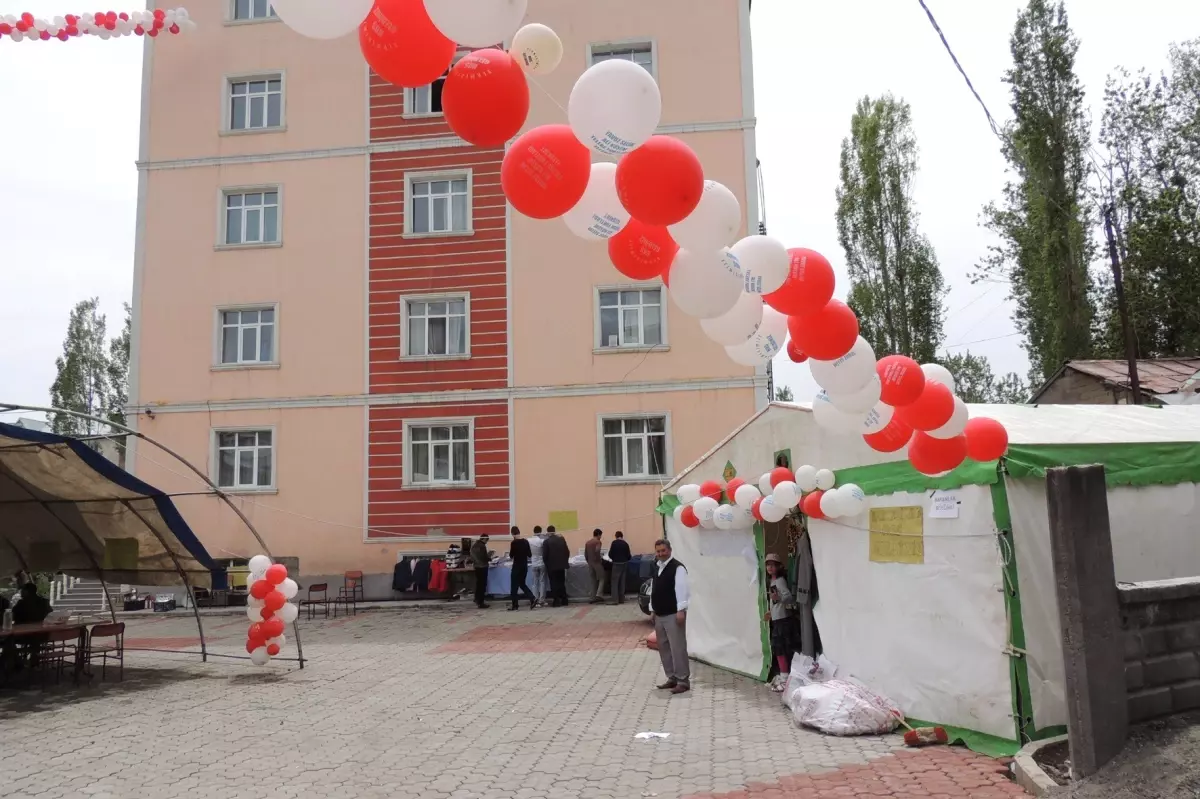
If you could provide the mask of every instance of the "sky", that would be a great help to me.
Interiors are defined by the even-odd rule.
[[[858,98],[890,91],[911,103],[921,155],[921,171],[914,192],[923,231],[935,245],[948,286],[946,342],[955,354],[966,349],[990,357],[996,372],[1028,371],[1003,286],[970,284],[966,276],[993,240],[979,225],[980,208],[1000,195],[1006,167],[985,119],[915,0],[756,0],[752,14],[758,155],[763,165],[769,233],[791,246],[806,246],[824,253],[839,271],[838,296],[846,296],[845,271],[834,220],[839,148]],[[112,334],[119,330],[132,287],[142,44],[132,38],[103,41],[84,38],[64,42],[0,42],[0,150],[7,166],[0,177],[0,401],[46,404],[71,307],[81,299],[98,295]],[[1097,122],[1105,78],[1117,65],[1162,69],[1170,42],[1200,36],[1200,4],[1192,0],[1069,0],[1068,11],[1082,44],[1077,67]],[[1010,116],[1003,74],[1009,65],[1008,38],[1021,0],[927,0],[992,114],[1002,121]],[[816,390],[806,367],[780,358],[776,362],[776,379],[806,402]],[[56,0],[0,0],[0,14],[28,11],[43,18],[65,13]]]

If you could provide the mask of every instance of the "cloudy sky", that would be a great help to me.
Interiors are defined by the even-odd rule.
[[[1027,363],[1012,325],[1003,286],[971,286],[965,275],[986,250],[990,238],[978,225],[979,208],[997,196],[1006,176],[995,138],[915,0],[757,0],[753,15],[759,156],[764,166],[770,232],[792,246],[807,246],[823,252],[841,269],[834,219],[838,151],[857,98],[891,91],[911,102],[922,155],[916,194],[923,229],[936,247],[949,286],[947,346],[988,355],[997,371],[1026,371]],[[121,325],[121,304],[130,298],[133,255],[141,48],[132,38],[119,40],[0,44],[0,82],[3,86],[0,143],[6,166],[0,180],[0,342],[0,400],[46,404],[70,308],[80,299],[98,295],[113,332]],[[1200,4],[1192,0],[1070,0],[1068,7],[1082,44],[1078,66],[1097,120],[1105,77],[1116,66],[1162,68],[1169,42],[1200,35]],[[1008,36],[1021,0],[927,0],[991,111],[1000,119],[1008,118],[1007,94],[1000,78],[1009,64]],[[0,0],[0,13],[62,14],[66,7],[54,0]],[[777,362],[777,376],[806,401],[814,390],[806,368]]]

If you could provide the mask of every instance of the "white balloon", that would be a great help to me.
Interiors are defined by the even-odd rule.
[[[763,235],[751,235],[740,240],[731,248],[742,264],[744,277],[744,290],[749,293],[760,294],[772,293],[783,285],[790,272],[790,256],[785,246],[774,238]]]
[[[262,609],[261,605],[256,606],[248,604],[246,607],[246,614],[250,622],[259,622],[263,621],[261,613]]]
[[[181,21],[190,20],[189,12],[184,8],[176,9],[176,18]]]
[[[283,634],[272,638],[267,639],[267,644],[275,644],[282,648],[286,643],[286,638]]]
[[[740,298],[742,281],[740,265],[728,250],[708,252],[695,252],[680,248],[669,270],[668,290],[676,305],[687,315],[701,319],[709,319],[722,316],[733,308]]]
[[[703,527],[710,528],[714,527],[714,514],[720,503],[716,500],[710,497],[701,497],[692,506],[695,514]]]
[[[313,39],[336,39],[353,32],[367,17],[374,5],[374,0],[272,0],[271,4],[280,19],[299,34]]]
[[[287,578],[279,584],[278,589],[286,599],[291,599],[295,597],[300,589],[298,585],[292,578]]]
[[[257,666],[264,666],[269,662],[270,657],[265,646],[257,648],[250,653],[250,659],[253,664]]]
[[[871,435],[882,431],[893,419],[895,410],[892,406],[879,402],[866,414],[861,431],[863,435]]]
[[[864,491],[857,484],[847,483],[836,489],[838,496],[838,505],[844,516],[851,517],[860,515],[867,510],[868,501]]]
[[[672,238],[683,248],[698,251],[718,250],[729,245],[734,239],[741,226],[742,220],[740,205],[732,191],[719,182],[706,180],[699,205],[682,221],[668,228]]]
[[[735,510],[735,520],[734,529],[748,529],[753,527],[758,521],[754,516],[752,510],[749,508],[736,507]]]
[[[969,419],[969,412],[968,407],[962,399],[955,395],[954,400],[955,407],[951,417],[943,426],[927,433],[932,437],[942,439],[953,438],[963,433]]]
[[[513,37],[526,13],[527,0],[425,0],[425,8],[435,26],[448,38],[462,45],[474,48],[482,48],[499,45]]]
[[[280,610],[277,615],[286,624],[291,624],[297,620],[299,613],[299,609],[297,605],[293,603],[286,603]]]
[[[735,491],[734,500],[738,507],[744,509],[750,509],[755,501],[763,495],[755,486],[748,483],[744,483]]]
[[[860,429],[865,414],[855,414],[844,412],[834,405],[827,392],[822,391],[812,400],[812,409],[815,421],[822,427],[834,433],[856,433]]]
[[[730,530],[734,528],[735,523],[736,511],[734,507],[723,503],[714,513],[714,524],[717,529],[724,530]]]
[[[695,503],[700,497],[700,486],[696,484],[685,484],[680,486],[676,491],[676,495],[680,502],[686,505]]]
[[[817,488],[824,491],[834,488],[836,478],[833,472],[828,469],[819,469],[816,474],[816,480]]]
[[[882,384],[878,375],[872,375],[868,382],[858,390],[850,393],[827,391],[833,404],[840,410],[846,413],[860,415],[871,411],[880,400],[882,388]]]
[[[860,335],[851,350],[837,360],[825,361],[809,359],[812,375],[817,384],[832,393],[846,394],[854,392],[861,388],[875,375],[876,357],[872,346]]]
[[[952,393],[956,391],[955,379],[952,373],[945,367],[939,364],[930,363],[921,365],[922,370],[925,375],[927,381],[932,381],[941,383],[951,390]]]
[[[758,481],[758,487],[761,494],[764,497],[773,495],[773,487],[771,483],[771,476],[769,472],[763,474]]]
[[[249,569],[251,574],[261,578],[265,573],[271,564],[271,560],[265,555],[260,554],[252,557],[249,561]]]
[[[794,472],[796,485],[802,492],[807,493],[816,489],[816,476],[817,472],[816,468],[810,465],[803,465]]]
[[[827,491],[820,497],[820,508],[823,515],[829,518],[837,518],[844,515],[840,500],[841,498],[838,491],[834,490],[832,491]]]
[[[725,348],[729,357],[737,363],[748,366],[757,366],[772,360],[785,346],[787,333],[787,316],[764,304],[763,309],[763,320],[757,332],[744,344]]]
[[[787,515],[788,509],[776,502],[772,496],[766,496],[763,500],[759,507],[759,513],[765,522],[776,523],[780,521]]]
[[[755,335],[762,323],[764,304],[761,295],[743,293],[731,309],[719,317],[701,320],[701,326],[705,334],[713,341],[724,346],[733,347],[743,344]]]
[[[683,511],[687,508],[687,505],[681,504],[674,509],[672,513],[674,520],[678,523],[682,524],[682,515]]]
[[[524,26],[514,35],[510,51],[525,72],[532,75],[545,75],[554,71],[561,61],[563,54],[563,47],[560,37],[549,27],[539,23],[532,23]]]
[[[800,492],[796,482],[784,480],[777,484],[773,491],[772,496],[775,503],[789,510],[796,507],[799,503],[800,499]]]
[[[584,194],[577,204],[563,216],[565,224],[576,236],[591,241],[606,240],[621,230],[630,221],[630,213],[626,211],[618,198],[615,182],[616,164],[605,162],[592,163],[588,184]]]
[[[662,103],[660,90],[651,73],[633,62],[622,59],[610,59],[592,65],[575,83],[568,102],[568,121],[577,138],[585,145],[602,154],[621,155],[639,146],[652,136],[661,119]]]

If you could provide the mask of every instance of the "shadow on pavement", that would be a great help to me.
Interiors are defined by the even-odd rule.
[[[65,674],[59,684],[51,682],[43,690],[34,677],[32,682],[21,682],[22,675],[0,689],[0,721],[16,718],[21,715],[53,711],[69,705],[101,699],[120,702],[122,696],[131,696],[171,683],[201,679],[228,679],[216,674],[204,674],[198,671],[172,668],[137,668],[125,667],[123,682],[117,680],[113,669],[109,669],[107,680],[101,682],[98,670],[89,684],[86,680],[77,686]],[[123,701],[133,702],[131,697]]]

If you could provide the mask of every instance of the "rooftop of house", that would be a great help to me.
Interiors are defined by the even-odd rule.
[[[1200,357],[1182,358],[1138,359],[1137,367],[1140,386],[1143,392],[1154,394],[1171,394],[1186,390],[1200,389]],[[1128,365],[1125,360],[1073,360],[1067,362],[1064,368],[1092,376],[1114,385],[1128,388],[1130,383]]]

